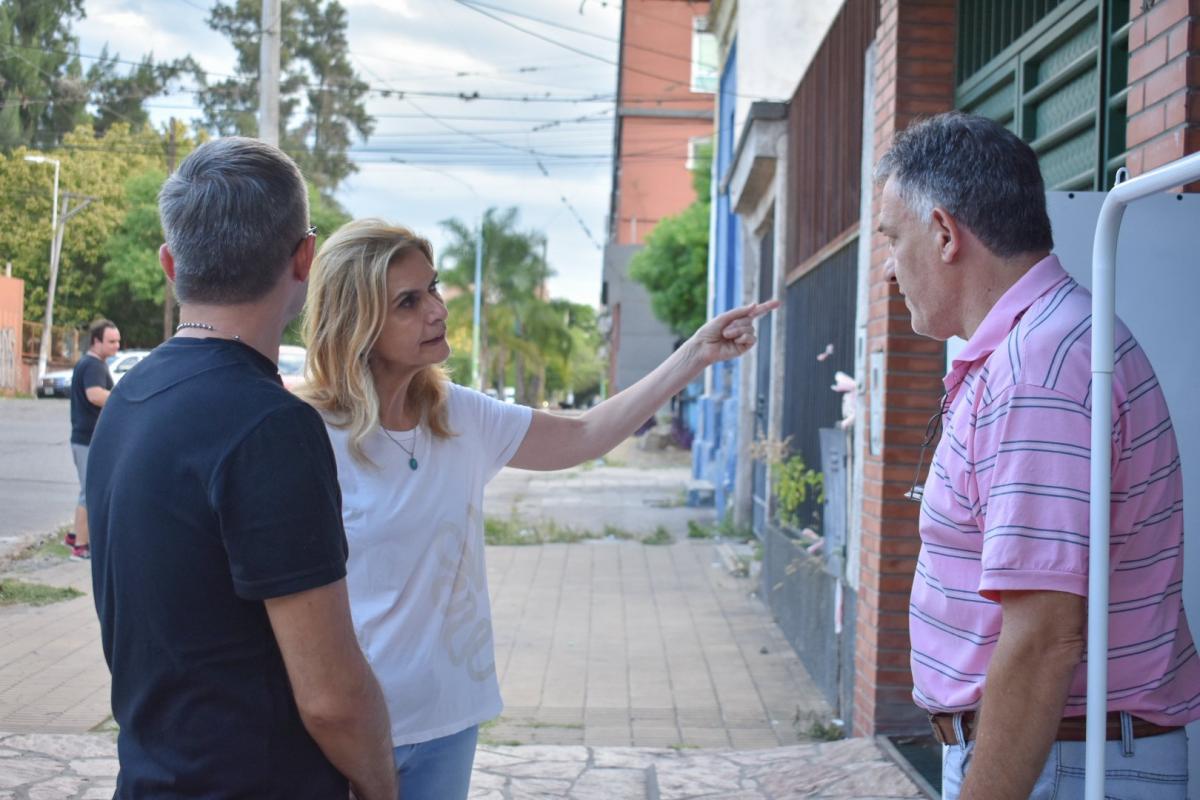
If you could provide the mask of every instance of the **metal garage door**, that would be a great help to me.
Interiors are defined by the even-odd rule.
[[[1017,133],[1037,151],[1048,189],[1104,190],[1110,187],[1115,170],[1124,165],[1128,52],[1129,0],[960,0],[955,104],[958,108],[992,117]]]

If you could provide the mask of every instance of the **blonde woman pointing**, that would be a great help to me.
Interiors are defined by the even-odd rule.
[[[502,706],[496,673],[484,558],[482,501],[486,484],[506,465],[531,470],[565,469],[607,453],[710,364],[740,356],[756,343],[752,320],[778,306],[777,301],[735,309],[711,320],[647,377],[579,417],[564,417],[507,404],[451,383],[441,365],[448,359],[447,308],[440,294],[431,244],[407,230],[374,219],[349,223],[330,237],[317,256],[310,277],[306,326],[309,377],[303,396],[324,415],[337,462],[344,522],[350,546],[347,580],[355,631],[384,691],[389,709],[396,764],[406,800],[457,800],[467,796],[478,725],[499,715]]]

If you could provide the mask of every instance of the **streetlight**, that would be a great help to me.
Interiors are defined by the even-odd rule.
[[[401,158],[391,157],[391,162],[439,174],[457,181],[468,189],[479,200],[480,207],[475,256],[472,349],[471,361],[472,387],[478,391],[482,391],[480,361],[482,274],[482,263],[484,243],[484,220],[485,216],[482,199],[474,187],[460,177],[445,171],[413,163]]]
[[[24,160],[31,163],[45,164],[49,163],[54,165],[54,181],[52,211],[52,226],[49,285],[39,352],[37,379],[39,386],[45,374],[50,349],[53,318],[53,306],[56,289],[59,257],[58,216],[58,208],[60,160],[38,155],[25,155]]]
[[[58,193],[60,166],[59,160],[37,155],[25,155],[24,160],[31,163],[51,163],[55,166],[54,181],[54,193],[52,209],[52,234],[57,226]]]

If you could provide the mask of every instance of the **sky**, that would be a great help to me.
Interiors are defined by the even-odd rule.
[[[599,300],[604,232],[611,185],[611,162],[620,6],[613,0],[469,0],[475,11],[463,0],[340,0],[348,13],[348,37],[352,63],[362,79],[378,90],[368,95],[367,109],[377,120],[371,140],[354,144],[351,154],[361,170],[343,183],[335,197],[355,217],[376,216],[405,225],[430,238],[437,251],[446,240],[439,222],[455,216],[473,225],[484,207],[519,207],[521,227],[547,233],[547,257],[556,274],[549,286],[551,295],[595,306]],[[160,61],[191,55],[208,73],[233,73],[233,47],[205,23],[212,0],[85,0],[86,18],[74,24],[83,56],[98,54],[104,45],[123,59],[136,60],[149,51]],[[184,93],[150,99],[146,106],[156,125],[173,116],[190,121],[201,116],[193,94]],[[479,92],[480,99],[459,98]]]

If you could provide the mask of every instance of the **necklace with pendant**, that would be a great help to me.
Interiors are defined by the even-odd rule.
[[[381,425],[381,429],[387,437],[409,456],[409,460],[408,464],[411,470],[417,471],[419,464],[415,456],[415,449],[416,445],[418,428],[414,428],[414,431],[411,448],[407,447],[400,441],[393,436],[386,428]]]

